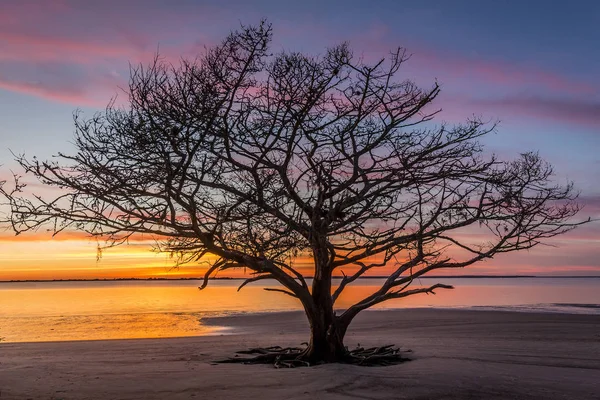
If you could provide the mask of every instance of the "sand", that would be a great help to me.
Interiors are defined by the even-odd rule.
[[[413,309],[411,310],[366,312],[359,316],[350,330],[346,342],[349,346],[395,344],[412,350],[413,361],[389,367],[363,367],[337,364],[287,370],[264,365],[214,364],[210,361],[233,355],[234,351],[254,346],[279,345],[297,345],[306,340],[307,326],[301,313],[270,314],[214,319],[203,322],[234,327],[233,334],[206,337],[41,343],[0,343],[0,400],[17,399],[311,399],[600,399],[600,315],[543,314],[479,311]]]

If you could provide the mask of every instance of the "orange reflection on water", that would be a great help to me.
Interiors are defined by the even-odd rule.
[[[30,342],[53,341],[125,339],[138,338],[159,338],[207,335],[223,332],[222,328],[201,325],[199,315],[192,313],[148,313],[142,314],[76,315],[59,316],[31,317],[16,317],[10,318],[0,317],[0,337],[7,342]]]
[[[228,282],[215,282],[203,291],[198,291],[197,282],[184,281],[178,282],[135,282],[72,282],[0,284],[0,338],[8,342],[114,339],[121,338],[147,338],[195,336],[221,332],[219,328],[203,325],[201,318],[246,312],[297,310],[299,303],[291,297],[266,292],[260,287],[249,287],[238,293],[237,288]]]
[[[583,279],[565,279],[540,278],[535,280],[525,279],[475,279],[442,278],[438,279],[422,279],[411,286],[406,290],[432,285],[438,282],[453,285],[456,289],[436,289],[434,294],[418,294],[398,299],[393,299],[377,305],[372,308],[382,308],[447,307],[469,307],[486,306],[491,307],[525,305],[534,305],[564,303],[587,303],[600,304],[600,279],[595,279],[588,282]],[[375,292],[380,286],[365,284],[357,284],[350,289],[344,291],[336,303],[337,308],[345,309]]]
[[[262,286],[249,286],[237,293],[237,287],[242,281],[222,280],[213,282],[203,291],[198,290],[199,281],[138,281],[92,282],[14,283],[0,283],[0,338],[8,342],[48,341],[193,336],[211,334],[219,331],[202,323],[203,318],[243,313],[301,310],[301,306],[298,300],[283,294],[264,291]],[[412,287],[429,286],[438,282],[456,285],[454,290],[439,289],[436,296],[421,294],[378,304],[375,308],[447,307],[488,307],[525,306],[531,309],[556,305],[587,304],[590,312],[600,308],[600,290],[600,279],[474,279],[444,278],[440,279],[421,279]],[[370,295],[380,287],[384,280],[365,280],[355,282],[345,290],[336,303],[336,309],[342,310]],[[276,287],[275,282],[266,282],[272,287]]]

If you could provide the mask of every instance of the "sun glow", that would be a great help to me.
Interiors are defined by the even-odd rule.
[[[97,242],[80,234],[69,232],[52,238],[40,234],[18,236],[2,235],[0,241],[0,281],[17,280],[57,280],[80,279],[124,279],[128,278],[145,279],[182,279],[202,277],[206,271],[210,258],[199,263],[177,266],[175,260],[166,253],[157,253],[152,251],[152,240],[141,240],[105,250],[101,258],[97,259]],[[536,265],[535,260],[543,258],[543,249],[516,257],[502,257],[473,265],[466,269],[442,271],[438,273],[445,275],[478,274],[491,275],[514,274],[529,274],[533,275],[558,274],[568,271],[573,274],[597,274],[600,270],[597,266],[555,265],[557,266]],[[307,254],[294,259],[294,266],[307,277],[312,275],[312,260]],[[215,275],[219,277],[240,277],[247,276],[247,270],[240,268]],[[367,275],[376,276],[387,275],[393,266],[376,268]],[[350,274],[355,270],[351,267],[343,267],[343,273]],[[333,275],[341,275],[340,269]]]

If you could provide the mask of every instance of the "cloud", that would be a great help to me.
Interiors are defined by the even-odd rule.
[[[565,123],[571,123],[584,126],[600,128],[600,101],[588,98],[566,98],[531,96],[507,96],[502,98],[482,99],[472,99],[468,101],[470,106],[483,107],[498,110],[502,110],[519,115],[541,119],[549,119]]]
[[[192,55],[203,49],[198,42],[199,36],[203,45],[211,43],[211,35],[218,31],[218,37],[236,25],[225,27],[213,21],[224,21],[229,19],[225,9],[185,2],[178,3],[178,7],[169,7],[167,2],[155,0],[146,1],[112,2],[108,6],[91,3],[84,7],[68,1],[49,0],[39,5],[24,1],[6,1],[0,8],[0,64],[0,73],[4,76],[0,88],[43,98],[51,101],[64,102],[76,105],[97,105],[96,100],[90,98],[89,93],[107,89],[99,76],[103,73],[116,78],[127,76],[127,62],[148,62],[160,42],[161,53],[175,63],[180,55]],[[481,95],[481,91],[507,94],[525,90],[536,95],[528,99],[508,97],[501,102],[505,109],[518,109],[523,102],[537,115],[551,113],[561,104],[552,104],[539,94],[558,93],[577,96],[600,92],[600,87],[545,68],[471,56],[458,52],[452,52],[422,43],[404,43],[384,24],[375,24],[357,29],[355,35],[341,35],[340,30],[321,23],[300,21],[282,26],[276,26],[276,39],[296,43],[302,36],[312,52],[322,52],[322,45],[313,43],[331,43],[349,39],[358,54],[362,52],[367,60],[385,55],[399,44],[404,44],[413,56],[406,65],[407,77],[428,82],[437,77],[449,94],[456,93],[467,96]],[[8,79],[6,61],[29,67],[40,63],[57,62],[65,64],[87,76],[87,81],[80,82],[77,91],[53,83],[63,78],[49,76],[43,85],[32,83],[38,78],[34,68],[23,68],[11,71]],[[561,115],[596,124],[598,119],[591,115],[595,109],[592,104],[591,110],[565,109]],[[113,81],[111,91],[117,87]]]
[[[51,231],[45,231],[27,232],[17,235],[8,231],[0,232],[0,242],[8,242],[13,243],[22,242],[26,243],[29,242],[38,243],[44,241],[48,241],[59,242],[68,241],[95,242],[97,239],[84,232],[80,231],[64,231],[54,236],[53,236]],[[138,244],[147,245],[149,246],[154,243],[154,239],[149,235],[134,234],[130,238],[128,242]],[[103,240],[99,237],[98,242],[101,247],[104,243]]]
[[[596,217],[600,217],[600,194],[595,195],[583,195],[578,198],[579,202],[583,207],[581,214],[590,215],[595,215]]]
[[[184,13],[181,7],[173,8],[165,2],[154,0],[143,2],[115,2],[111,5],[91,3],[84,5],[68,1],[49,0],[41,3],[37,2],[7,0],[0,4],[0,89],[33,96],[56,102],[87,106],[105,105],[127,76],[129,63],[146,62],[150,60],[158,45],[162,41],[161,51],[167,60],[175,60],[189,48],[193,48],[193,29],[197,29],[197,24],[190,25],[191,30],[182,27],[182,23],[192,19],[194,13]]]
[[[140,49],[127,44],[114,44],[107,42],[102,42],[91,40],[45,36],[47,35],[24,34],[4,32],[1,34],[2,42],[0,56],[0,60],[25,60],[29,62],[42,61],[54,61],[58,60],[63,61],[70,60],[80,63],[93,63],[101,58],[126,58],[138,53]]]
[[[457,53],[451,54],[428,49],[415,49],[413,58],[408,62],[414,62],[416,67],[420,70],[426,70],[436,73],[442,83],[446,80],[450,82],[457,79],[472,86],[476,81],[499,87],[504,90],[509,89],[523,90],[525,88],[562,93],[568,93],[577,95],[599,93],[600,87],[552,71],[537,67],[480,58],[468,57]]]
[[[54,88],[45,86],[39,82],[13,82],[5,80],[0,77],[0,89],[31,95],[53,101],[63,103],[75,104],[83,106],[96,106],[106,103],[104,102],[101,103],[92,99],[85,93],[79,90],[75,90],[66,88]]]
[[[411,57],[403,67],[409,78],[421,78],[425,83],[436,77],[442,85],[450,90],[458,89],[462,92],[489,90],[489,86],[501,91],[510,91],[527,89],[545,93],[549,92],[575,95],[600,93],[600,81],[591,83],[548,68],[521,62],[508,62],[499,58],[495,59],[469,55],[459,51],[449,51],[428,43],[411,40],[399,39],[389,27],[381,24],[371,26],[367,31],[358,32],[349,42],[359,47],[355,50],[366,51],[366,61],[373,62],[401,45]]]

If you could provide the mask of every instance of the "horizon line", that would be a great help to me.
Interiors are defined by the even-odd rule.
[[[50,282],[99,282],[138,281],[175,281],[196,280],[203,281],[202,277],[194,278],[156,278],[152,277],[148,278],[138,278],[131,277],[127,278],[86,278],[78,279],[74,278],[70,279],[35,279],[13,280],[0,280],[0,283],[32,283],[41,282],[45,283]],[[600,275],[523,275],[517,274],[515,275],[446,275],[422,276],[414,279],[446,279],[461,278],[472,279],[493,278],[497,279],[518,278],[551,278],[555,279],[562,278],[577,278],[581,279],[590,278],[600,278]],[[216,277],[209,280],[244,280],[249,279],[242,277]],[[358,279],[385,279],[389,276],[365,276]],[[333,276],[332,279],[339,280],[344,278],[344,276]],[[313,276],[303,277],[306,279],[313,279]]]

